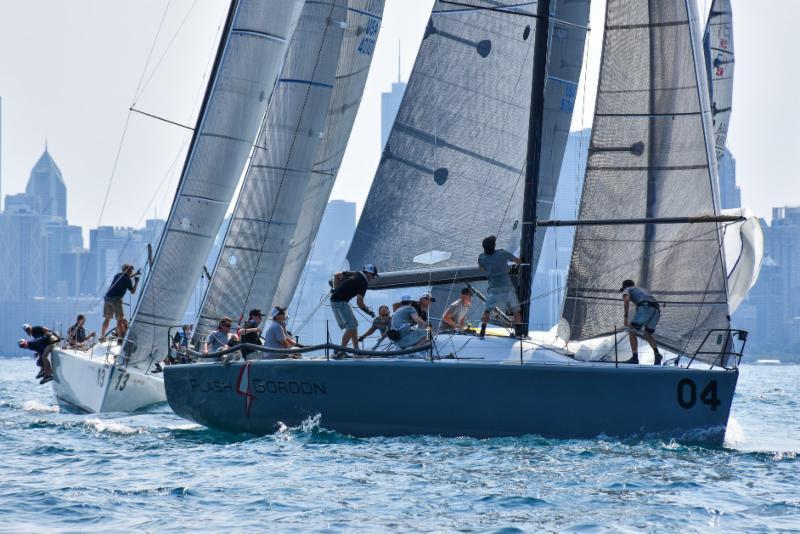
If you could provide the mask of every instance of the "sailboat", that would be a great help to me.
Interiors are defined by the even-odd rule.
[[[530,282],[541,247],[541,228],[564,225],[577,227],[561,322],[556,330],[515,336],[499,330],[483,339],[468,333],[438,332],[415,357],[399,351],[359,351],[373,357],[332,360],[322,356],[291,360],[264,360],[170,366],[164,371],[169,404],[178,415],[215,429],[262,434],[318,416],[322,427],[356,436],[423,434],[484,437],[532,434],[561,438],[589,438],[597,436],[667,436],[718,442],[723,439],[738,378],[738,365],[747,333],[731,328],[722,226],[742,217],[721,215],[709,99],[696,5],[688,0],[653,0],[636,3],[608,0],[596,108],[578,220],[547,221],[572,113],[588,21],[588,1],[544,0],[533,3],[436,1],[409,83],[348,254],[351,266],[380,261],[383,271],[371,288],[462,284],[484,278],[473,262],[487,233],[524,259],[518,277],[518,292],[529,324]],[[653,290],[664,311],[655,336],[669,366],[652,365],[652,355],[639,354],[642,364],[630,364],[618,287],[628,277]]]
[[[64,347],[53,351],[54,391],[58,400],[86,412],[130,412],[165,400],[163,378],[151,372],[154,362],[162,360],[169,351],[168,331],[180,323],[208,254],[235,190],[279,75],[289,40],[296,26],[302,4],[301,0],[232,0],[170,214],[154,256],[145,273],[145,280],[125,339],[110,338],[85,350]]]

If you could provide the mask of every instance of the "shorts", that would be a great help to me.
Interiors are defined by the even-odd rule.
[[[358,322],[350,306],[349,302],[335,301],[331,301],[331,308],[338,325],[343,330],[357,330],[358,326]]]
[[[404,329],[402,337],[394,343],[400,348],[403,349],[412,347],[427,336],[427,329],[416,327],[409,327],[411,328]]]
[[[648,333],[654,333],[657,324],[660,318],[660,310],[658,307],[647,305],[638,305],[633,319],[630,324],[631,328],[635,330],[640,330],[643,326]]]
[[[113,317],[118,321],[124,318],[123,300],[121,298],[117,299],[104,299],[103,315],[104,319],[110,319]]]
[[[510,309],[514,313],[520,311],[520,308],[517,296],[513,288],[509,287],[505,288],[489,289],[485,301],[485,311],[491,311],[494,307],[498,307],[503,313]]]

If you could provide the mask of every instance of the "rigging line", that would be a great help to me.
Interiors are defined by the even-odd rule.
[[[194,128],[162,117],[146,112],[139,110],[134,107],[130,107],[129,111],[136,113],[170,124],[183,128],[190,131],[194,131]]]
[[[520,7],[534,4],[534,2],[524,2],[519,4],[506,6],[481,6],[453,0],[440,0],[440,3],[453,5],[455,6],[467,8],[476,11],[489,11],[509,14],[523,16],[530,18],[537,18],[536,13],[528,13],[508,10],[509,8]],[[453,11],[451,10],[436,11],[436,13],[446,14]]]
[[[244,313],[251,294],[263,253],[265,247],[270,234],[271,224],[265,233],[253,273],[249,283],[248,288],[243,305],[242,316]],[[325,26],[325,30],[321,39],[311,77],[312,79],[320,66],[320,61],[328,33],[333,23],[332,18],[334,12],[337,6],[335,2],[330,5],[328,22]],[[278,187],[278,191],[273,202],[271,212],[274,214],[284,183],[287,177],[284,170]],[[302,119],[311,94],[310,89],[307,89],[299,115]],[[289,154],[292,154],[297,137],[300,130],[300,122],[295,129],[295,135],[289,148]]]
[[[136,88],[134,92],[134,96],[133,100],[134,104],[140,95],[139,91],[142,87],[142,83],[144,79],[149,64],[160,34],[168,11],[171,5],[172,0],[169,0],[166,5],[154,37],[143,68]]]
[[[149,85],[172,46],[175,42],[183,27],[197,4],[198,0],[194,0],[169,42],[144,83],[140,80],[139,85],[135,94],[133,104],[135,106],[141,96]],[[151,49],[151,55],[154,48],[159,34],[161,30],[161,26],[159,26],[159,31],[156,35],[156,39],[153,44],[153,49]],[[142,74],[143,79],[150,57],[149,56]],[[167,7],[171,4],[171,0],[169,0]],[[166,16],[166,8],[164,13]]]

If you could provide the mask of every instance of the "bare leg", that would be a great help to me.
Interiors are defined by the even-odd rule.
[[[124,339],[126,334],[127,328],[123,317],[117,321],[116,331],[117,333],[117,337],[121,339]]]
[[[109,326],[111,318],[109,316],[108,318],[104,318],[103,324],[101,330],[101,337],[105,336]]]
[[[48,377],[52,375],[52,368],[51,364],[49,360],[49,354],[54,346],[54,344],[49,344],[44,350],[41,357],[41,368],[45,377]]]
[[[629,337],[631,349],[634,354],[638,354],[638,339],[635,332],[631,331],[629,331]]]
[[[517,336],[527,336],[528,332],[523,332],[522,320],[520,311],[515,311],[513,315],[514,320],[515,332]]]
[[[488,310],[483,312],[483,314],[481,318],[481,325],[480,336],[482,339],[485,335],[485,333],[489,318],[490,315]]]

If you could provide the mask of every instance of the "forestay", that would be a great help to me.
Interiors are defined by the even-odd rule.
[[[725,147],[731,112],[734,68],[734,52],[732,16],[730,0],[713,0],[704,35],[704,48],[711,100],[711,108],[714,131],[716,155],[718,160],[722,157]]]
[[[579,219],[661,217],[719,214],[716,167],[713,163],[711,119],[697,15],[687,0],[608,0],[603,52],[593,127]],[[627,277],[652,291],[661,304],[662,316],[655,336],[660,344],[681,353],[695,353],[710,328],[728,328],[725,267],[721,253],[720,233],[716,223],[651,225],[577,226],[559,335],[565,339],[580,340],[609,334],[623,327],[622,303],[618,289]]]
[[[385,271],[414,270],[475,265],[483,237],[497,234],[499,246],[518,252],[530,102],[535,2],[471,2],[481,8],[468,8],[447,2],[436,2],[417,59],[347,258],[351,266],[375,262]],[[543,148],[538,212],[545,218],[550,214],[568,133],[582,63],[589,1],[554,1],[543,123]],[[537,236],[534,264],[541,249],[544,234]]]
[[[239,180],[280,71],[288,42],[296,24],[302,2],[298,0],[241,0],[232,2],[214,66],[173,204],[150,271],[134,314],[128,336],[132,365],[148,368],[152,358],[162,358],[167,353],[169,328],[180,322]]]
[[[381,23],[384,4],[383,0],[350,0],[348,4],[347,23],[342,43],[342,47],[324,133],[316,155],[312,174],[305,192],[297,224],[273,300],[268,299],[272,295],[264,295],[264,302],[288,305],[296,289],[321,223],[322,217],[337,176],[361,101]]]
[[[257,147],[252,156],[195,328],[195,341],[203,339],[208,332],[214,329],[222,316],[241,317],[251,308],[265,308],[269,305],[281,272],[307,187],[329,109],[346,17],[346,0],[325,0],[305,3],[288,49],[285,62],[257,140]]]

